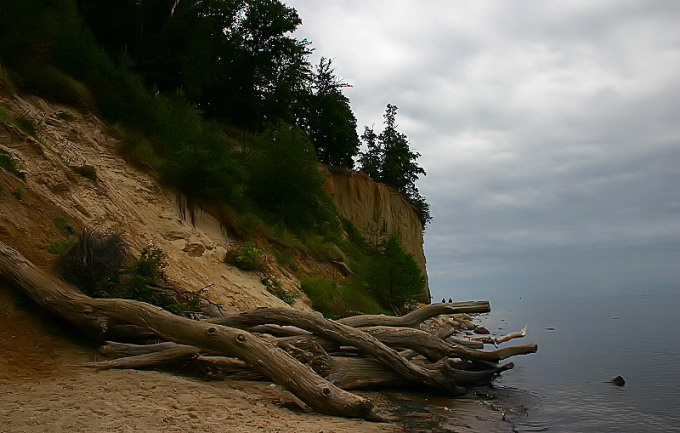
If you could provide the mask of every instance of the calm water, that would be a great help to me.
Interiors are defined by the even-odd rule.
[[[492,313],[478,318],[493,334],[502,334],[519,330],[526,324],[530,325],[525,340],[513,340],[503,345],[537,342],[540,348],[536,354],[514,357],[515,369],[505,373],[495,384],[500,402],[517,410],[507,430],[522,432],[548,431],[563,432],[680,432],[680,294],[618,295],[558,295],[543,294],[527,296],[499,295],[491,298]],[[626,379],[625,387],[618,387],[606,382],[619,375]]]

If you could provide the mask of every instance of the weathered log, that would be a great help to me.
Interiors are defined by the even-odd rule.
[[[116,368],[124,369],[126,368],[131,369],[146,368],[170,364],[183,361],[191,358],[197,355],[201,351],[198,348],[186,345],[180,345],[180,346],[155,352],[126,357],[116,359],[84,364],[84,366],[91,367],[101,370]]]
[[[422,354],[429,359],[434,360],[446,357],[458,357],[466,359],[494,361],[499,361],[515,355],[535,353],[537,349],[537,344],[509,347],[486,352],[448,343],[429,333],[418,329],[387,327],[362,328],[363,330],[389,346],[409,348]]]
[[[112,357],[122,357],[135,356],[154,353],[183,346],[173,342],[165,342],[154,344],[141,344],[123,343],[111,341],[107,341],[106,344],[100,347],[100,353]]]
[[[237,357],[247,362],[264,375],[287,388],[317,411],[328,414],[377,420],[377,416],[372,410],[372,405],[370,401],[342,390],[322,378],[277,347],[258,338],[248,332],[210,323],[199,322],[176,316],[158,307],[136,301],[117,299],[92,299],[81,293],[71,286],[37,268],[17,251],[0,241],[0,278],[20,289],[39,305],[83,328],[100,332],[106,329],[112,321],[134,324],[151,330],[168,340],[191,345]]]
[[[513,332],[497,338],[489,336],[471,337],[471,340],[479,341],[483,343],[488,343],[496,345],[516,338],[522,338],[526,336],[528,325],[525,325],[521,331],[517,332]]]
[[[426,370],[411,363],[389,347],[368,334],[352,327],[324,318],[319,313],[311,313],[285,308],[261,308],[209,320],[210,322],[235,327],[245,327],[266,324],[272,324],[294,326],[335,341],[343,345],[348,345],[356,347],[361,351],[372,356],[386,367],[393,370],[408,381],[425,385],[437,390],[443,391],[452,395],[462,395],[465,390],[443,375],[436,372]]]
[[[353,327],[381,326],[414,327],[427,320],[433,317],[444,314],[471,313],[485,313],[490,311],[490,305],[488,301],[470,301],[468,302],[447,303],[431,304],[420,308],[400,317],[381,315],[362,315],[346,317],[338,320],[341,323]]]

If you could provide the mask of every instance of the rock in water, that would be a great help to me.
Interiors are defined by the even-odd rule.
[[[490,334],[490,331],[485,328],[486,327],[479,326],[474,329],[474,332],[478,334]]]
[[[611,380],[611,384],[612,383],[617,386],[623,386],[625,385],[625,381],[623,377],[622,376],[618,376]]]

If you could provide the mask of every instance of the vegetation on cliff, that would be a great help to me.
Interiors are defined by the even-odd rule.
[[[372,246],[355,236],[347,236],[347,224],[343,225],[322,189],[323,179],[316,167],[317,161],[352,169],[359,147],[355,118],[342,89],[348,85],[337,78],[329,60],[323,59],[316,67],[309,64],[309,41],[294,39],[290,34],[302,21],[295,10],[276,0],[227,1],[104,0],[6,0],[0,13],[0,82],[3,88],[14,88],[94,112],[107,121],[120,137],[124,151],[134,160],[154,169],[161,181],[185,193],[192,200],[212,203],[225,210],[235,231],[245,240],[264,243],[278,237],[280,253],[300,246],[315,255],[324,250],[325,259],[345,261],[356,274],[346,280],[374,298],[383,309],[398,306],[423,289],[423,279],[409,254],[399,254],[399,241],[386,236]],[[418,155],[408,149],[406,137],[395,130],[396,107],[388,106],[387,129],[377,137],[385,152],[379,170],[369,174],[407,196],[421,212],[423,225],[430,219],[427,205],[415,186],[415,179],[425,172],[414,163]],[[2,167],[12,170],[11,159],[5,158]],[[386,289],[376,281],[396,281]],[[24,129],[23,119],[11,118]],[[320,241],[327,247],[314,248]],[[288,232],[288,241],[279,239]]]

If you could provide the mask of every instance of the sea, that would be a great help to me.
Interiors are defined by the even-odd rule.
[[[561,290],[526,294],[502,292],[490,295],[491,313],[476,316],[475,321],[497,335],[518,331],[528,324],[526,337],[504,343],[501,347],[515,344],[538,343],[538,353],[509,358],[515,365],[514,369],[504,372],[490,388],[475,390],[467,403],[486,404],[503,414],[497,431],[522,432],[631,432],[680,432],[680,292],[611,293]],[[436,406],[456,407],[456,401],[438,400]],[[626,381],[623,387],[610,382],[619,375]],[[457,431],[441,423],[434,430]]]

